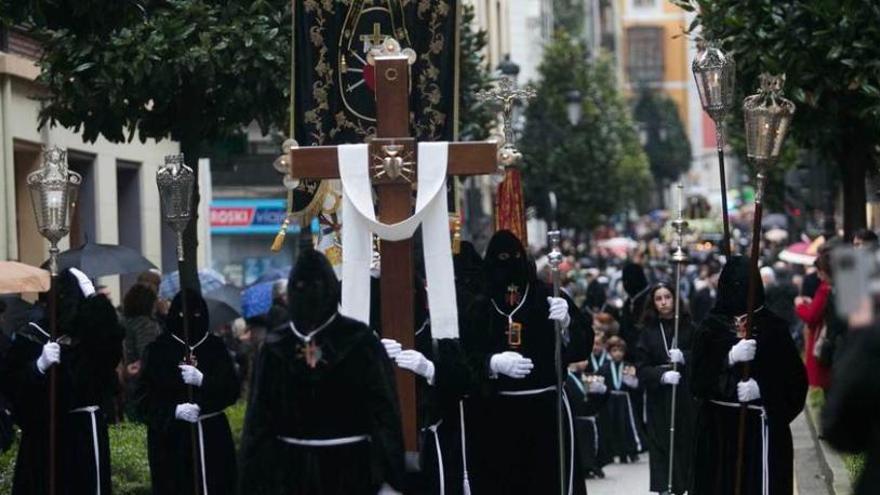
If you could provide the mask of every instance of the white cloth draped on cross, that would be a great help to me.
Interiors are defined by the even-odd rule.
[[[446,182],[448,147],[446,142],[418,142],[418,180],[415,212],[408,219],[392,224],[385,224],[376,220],[369,169],[370,158],[367,144],[343,145],[338,147],[339,170],[343,187],[342,225],[344,225],[342,259],[342,314],[366,322],[370,320],[370,267],[372,255],[372,232],[385,241],[400,241],[411,237],[421,224],[428,298],[431,315],[431,330],[434,338],[458,338],[458,319],[451,248],[448,225]],[[387,263],[393,260],[382,260]]]

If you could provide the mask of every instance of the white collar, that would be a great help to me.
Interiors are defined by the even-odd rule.
[[[204,336],[194,345],[190,346],[176,335],[172,332],[170,336],[185,346],[188,347],[191,353],[206,340],[210,332],[206,332]]]
[[[338,312],[334,312],[326,321],[307,334],[303,334],[297,330],[292,320],[289,321],[289,325],[295,336],[300,340],[306,343],[309,343],[315,335],[324,329],[328,326],[335,320],[338,315]]]

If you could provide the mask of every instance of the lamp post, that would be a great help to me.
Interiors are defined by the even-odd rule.
[[[177,241],[178,272],[181,282],[183,279],[182,272],[185,259],[183,244],[183,233],[192,219],[193,213],[192,207],[195,179],[194,171],[185,164],[183,154],[165,156],[165,164],[157,169],[156,180],[159,191],[162,216],[170,228],[176,233]],[[184,340],[188,348],[183,363],[192,365],[194,361],[190,346],[187,296],[182,283],[180,292]],[[196,441],[196,425],[190,427],[193,464],[194,495],[199,495],[199,459]],[[189,384],[186,388],[189,403],[193,401],[193,389]]]
[[[75,206],[79,187],[82,181],[81,175],[68,169],[66,150],[53,146],[43,150],[43,162],[42,167],[26,176],[39,233],[50,242],[50,265],[51,281],[49,299],[50,339],[54,341],[57,334],[57,285],[58,269],[57,258],[59,251],[58,242],[70,233],[70,214]],[[56,425],[56,370],[54,366],[49,369],[49,458],[48,477],[49,495],[55,495],[56,469],[56,442],[57,438]]]
[[[761,283],[758,274],[758,260],[760,252],[762,205],[767,168],[777,163],[795,111],[795,105],[781,94],[786,77],[761,74],[759,92],[745,99],[743,105],[746,139],[747,157],[758,169],[756,180],[755,208],[751,244],[750,270],[747,301],[747,313],[744,331],[744,339],[751,338],[752,323],[756,300],[757,284]],[[737,465],[736,465],[735,495],[742,494],[742,478],[744,459],[744,445],[747,408],[744,403],[740,409]],[[749,380],[750,368],[747,362],[743,369],[743,380]]]
[[[723,230],[722,252],[726,255],[730,256],[730,231],[728,213],[726,183],[723,146],[723,119],[727,112],[732,108],[733,104],[735,85],[735,62],[731,55],[725,53],[715,44],[701,39],[697,44],[698,52],[692,64],[692,68],[702,106],[715,123],[716,145],[718,156],[721,187]]]

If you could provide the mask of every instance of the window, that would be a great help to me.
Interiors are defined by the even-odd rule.
[[[630,82],[637,84],[648,84],[662,82],[664,73],[663,54],[663,29],[659,27],[632,27],[627,29],[626,37],[627,49],[626,67]]]
[[[633,6],[636,8],[654,8],[656,4],[656,0],[633,0]]]

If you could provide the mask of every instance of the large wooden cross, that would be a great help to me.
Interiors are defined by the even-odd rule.
[[[387,38],[380,49],[367,58],[374,69],[377,123],[376,136],[368,139],[369,148],[371,179],[378,196],[378,220],[388,224],[406,220],[413,212],[413,185],[417,176],[416,157],[417,149],[415,140],[410,134],[409,90],[410,84],[409,65],[415,60],[407,50],[401,51],[396,41]],[[414,303],[412,246],[411,239],[396,242],[380,241],[380,254],[382,262],[380,283],[382,328],[385,336],[399,341],[405,349],[414,347],[414,322],[412,309]],[[496,168],[496,144],[477,142],[472,143],[454,142],[449,145],[447,175],[475,175],[492,173]],[[291,149],[291,177],[305,179],[325,179],[340,178],[336,146],[317,146]],[[406,448],[409,453],[417,451],[417,429],[415,383],[413,374],[397,369],[396,374]]]

